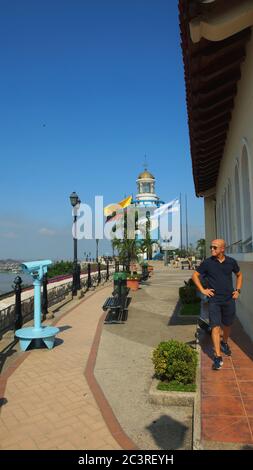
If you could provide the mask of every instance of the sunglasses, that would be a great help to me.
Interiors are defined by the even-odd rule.
[[[210,247],[211,251],[212,249],[216,250],[219,248],[216,246],[211,245]]]

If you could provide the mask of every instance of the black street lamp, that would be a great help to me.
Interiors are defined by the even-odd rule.
[[[72,290],[73,296],[77,294],[77,290],[80,289],[80,266],[78,266],[77,251],[77,245],[76,228],[76,224],[77,218],[76,211],[77,207],[81,202],[81,201],[75,191],[70,196],[70,201],[72,206],[74,210],[74,215],[73,219],[74,225],[74,230],[75,230],[73,239],[74,243],[74,248],[73,269],[73,281]]]

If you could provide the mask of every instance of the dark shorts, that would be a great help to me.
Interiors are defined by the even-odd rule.
[[[210,325],[211,327],[218,326],[222,326],[222,324],[226,326],[230,326],[233,324],[235,317],[235,301],[234,299],[230,299],[230,300],[222,302],[215,302],[209,301],[209,319]]]

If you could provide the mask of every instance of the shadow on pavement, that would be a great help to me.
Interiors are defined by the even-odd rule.
[[[231,333],[231,338],[238,347],[252,360],[253,360],[253,343],[252,341],[243,328],[239,320],[237,319],[236,319],[233,325]]]
[[[1,373],[4,367],[6,361],[12,356],[17,353],[17,349],[15,348],[14,350],[14,345],[15,347],[18,342],[18,341],[19,340],[15,339],[5,347],[0,353],[0,373]]]
[[[174,449],[182,448],[185,442],[186,433],[189,429],[188,427],[181,423],[166,415],[162,415],[160,418],[152,422],[147,428],[150,433],[155,441],[158,448],[163,450]]]
[[[45,344],[42,339],[33,339],[29,345],[26,351],[28,351],[36,349],[48,349],[46,345]],[[64,342],[63,340],[57,337],[55,337],[54,346],[53,346],[54,348],[59,346],[63,344]]]

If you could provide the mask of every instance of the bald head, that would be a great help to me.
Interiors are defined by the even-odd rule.
[[[212,245],[215,245],[216,246],[225,248],[226,247],[226,243],[224,239],[217,239],[212,241]]]
[[[226,245],[226,243],[224,239],[216,239],[212,241],[211,246],[211,252],[212,256],[218,257],[216,256],[223,256],[225,251]]]

